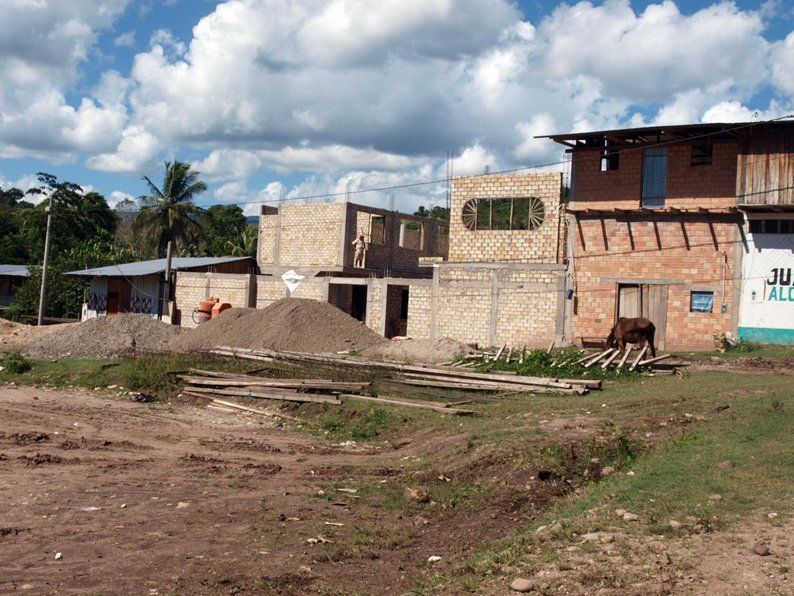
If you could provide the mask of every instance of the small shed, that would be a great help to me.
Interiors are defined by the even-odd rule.
[[[147,314],[160,319],[164,310],[163,304],[172,298],[163,295],[165,281],[166,259],[156,259],[69,272],[64,275],[84,277],[90,278],[90,285],[86,301],[83,305],[81,320],[103,316],[110,316],[126,312]],[[172,271],[182,271],[239,274],[252,274],[256,272],[256,263],[252,257],[181,257],[172,259]]]
[[[0,309],[9,306],[15,299],[18,287],[30,276],[30,271],[26,266],[15,264],[0,264]]]

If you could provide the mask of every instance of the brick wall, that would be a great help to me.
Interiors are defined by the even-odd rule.
[[[501,262],[512,263],[559,262],[564,254],[564,229],[560,217],[560,207],[562,188],[562,175],[558,173],[538,174],[513,174],[456,178],[452,182],[451,218],[449,233],[449,262]],[[546,218],[539,228],[532,230],[470,230],[465,226],[462,218],[464,206],[471,199],[517,198],[534,197],[542,200]]]
[[[732,330],[734,311],[738,306],[733,303],[733,281],[738,263],[734,257],[738,240],[737,222],[723,216],[670,216],[610,219],[581,219],[572,230],[574,237],[574,265],[576,285],[576,309],[573,319],[573,337],[601,336],[605,338],[616,318],[618,283],[646,283],[667,285],[665,338],[667,350],[706,349],[713,347],[712,334]],[[714,313],[690,312],[690,292],[694,289],[714,291]],[[720,312],[723,301],[727,306],[727,312]]]
[[[261,275],[256,277],[256,284],[257,288],[256,303],[256,308],[265,308],[269,305],[278,300],[289,297],[289,294],[286,286],[279,276],[271,276]],[[312,299],[325,302],[329,302],[328,282],[326,278],[316,277],[308,277],[303,280],[291,297]]]
[[[551,264],[494,266],[489,264],[456,266],[452,264],[436,269],[437,281],[431,285],[410,285],[408,323],[407,332],[410,337],[429,338],[451,337],[460,341],[478,343],[483,346],[497,345],[545,347],[562,332],[559,309],[564,298],[561,280],[565,268]],[[433,317],[433,303],[437,306]]]
[[[717,143],[713,145],[712,165],[691,166],[691,145],[668,146],[667,195],[664,206],[682,208],[705,207],[723,207],[736,206],[735,198],[738,144],[732,143]],[[573,154],[572,177],[573,182],[572,201],[577,207],[604,208],[638,208],[641,202],[642,190],[642,149],[633,149],[620,152],[619,169],[601,172],[600,149],[576,149]]]
[[[228,302],[234,307],[253,307],[256,289],[252,283],[252,276],[245,274],[233,274],[201,273],[176,271],[175,302],[181,318],[180,325],[184,327],[196,327],[192,314],[203,298],[216,297],[222,302]]]

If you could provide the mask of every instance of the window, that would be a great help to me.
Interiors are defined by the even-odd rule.
[[[794,233],[794,220],[774,220],[752,219],[749,221],[750,227],[750,232],[754,234],[789,234]]]
[[[649,208],[659,208],[665,206],[667,171],[667,147],[653,147],[643,149],[642,192],[642,207]]]
[[[462,218],[464,225],[470,230],[533,230],[541,226],[545,219],[545,209],[541,199],[534,197],[518,197],[520,198],[492,199],[474,199],[466,202],[463,207]]]
[[[690,312],[709,313],[713,312],[713,301],[714,295],[713,291],[692,291],[690,298]]]
[[[424,228],[422,223],[418,221],[402,219],[400,223],[399,247],[415,250],[423,250]]]
[[[619,150],[605,146],[601,151],[601,172],[616,170],[619,170],[619,156],[620,158]],[[608,141],[605,141],[605,145],[609,142]]]
[[[695,144],[691,146],[691,166],[708,165],[712,165],[713,145],[709,143],[704,144]]]
[[[375,244],[385,244],[385,217],[381,215],[376,215],[372,214],[370,217],[370,238],[369,242]]]

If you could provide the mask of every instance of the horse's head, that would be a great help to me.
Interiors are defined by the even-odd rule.
[[[616,340],[615,329],[613,328],[604,343],[604,347],[605,349],[615,347],[616,345]]]

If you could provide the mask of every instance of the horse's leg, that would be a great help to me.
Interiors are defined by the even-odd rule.
[[[648,342],[650,349],[652,357],[656,357],[656,351],[654,342],[655,336],[655,328],[650,330],[648,334]]]

